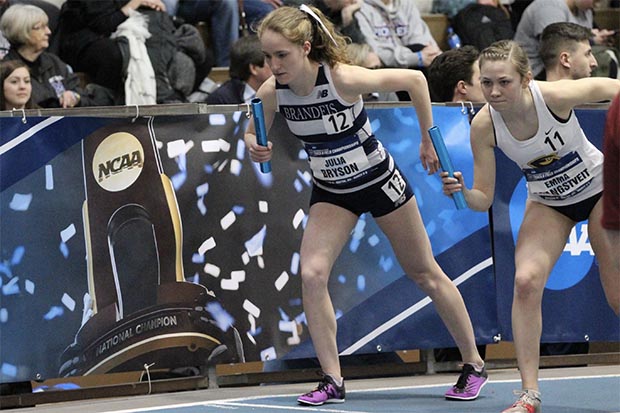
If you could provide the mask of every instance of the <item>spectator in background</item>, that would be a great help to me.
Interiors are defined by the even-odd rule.
[[[464,46],[460,48],[448,50],[437,57],[431,64],[428,71],[429,86],[433,102],[485,102],[480,83],[479,52],[474,46]],[[435,360],[439,362],[456,361],[462,361],[458,348],[454,347],[434,349]],[[486,354],[486,345],[477,345],[478,352],[484,360]],[[469,113],[470,120],[474,113]]]
[[[195,24],[202,21],[208,22],[211,47],[214,53],[215,65],[221,67],[228,67],[230,64],[230,55],[231,47],[239,38],[240,16],[237,0],[166,0],[169,2],[176,3],[176,16],[182,18],[186,23]]]
[[[592,76],[592,72],[597,66],[597,62],[592,52],[592,48],[589,41],[592,35],[591,30],[578,24],[566,22],[551,23],[543,30],[540,41],[540,49],[539,53],[544,66],[544,69],[540,77],[548,81],[553,81],[563,79],[578,79]]]
[[[336,27],[342,35],[350,38],[353,43],[366,43],[365,35],[361,32],[358,22],[353,15],[360,10],[363,0],[314,0],[313,3]]]
[[[507,8],[503,6],[499,0],[478,0],[460,10],[452,19],[452,26],[454,30],[460,38],[462,45],[471,45],[481,50],[489,46],[496,41],[503,40],[513,40],[514,34],[510,14]]]
[[[246,22],[253,33],[256,25],[270,12],[290,1],[295,6],[304,2],[303,1],[293,0],[238,0],[240,4],[242,4]]]
[[[67,0],[61,10],[60,24],[62,40],[60,50],[60,57],[72,66],[74,70],[88,74],[93,81],[115,91],[121,91],[123,87],[124,68],[123,55],[117,41],[110,38],[112,34],[129,16],[130,12],[142,7],[148,7],[158,10],[166,10],[161,0],[117,0],[105,1]]]
[[[196,28],[188,24],[176,26],[171,16],[165,13],[165,5],[159,0],[67,0],[61,11],[62,40],[61,45],[61,56],[77,70],[86,72],[98,83],[117,91],[125,90],[125,99],[135,99],[140,96],[140,89],[154,104],[152,78],[155,77],[156,103],[184,102],[208,73],[212,64],[207,58],[205,46]],[[149,76],[136,76],[141,71]],[[141,58],[140,63],[136,64],[137,58]]]
[[[46,51],[49,46],[51,32],[48,26],[48,18],[46,13],[37,6],[22,4],[15,4],[7,9],[0,20],[0,28],[11,44],[11,48],[4,60],[19,60],[29,67],[32,90],[32,99],[39,106],[48,108],[53,107],[69,108],[79,106],[112,105],[114,100],[111,92],[96,85],[89,86],[90,94],[85,93],[79,86],[80,80],[59,57]]]
[[[25,109],[31,109],[36,107],[31,98],[31,93],[32,89],[30,79],[30,74],[26,65],[19,61],[2,61],[0,64],[0,85],[2,85],[2,92],[0,96],[0,110]]]
[[[240,31],[248,34],[252,32],[252,27],[258,23],[264,16],[276,8],[283,5],[282,0],[163,0],[167,5],[174,7],[174,12],[169,12],[191,24],[195,24],[202,21],[207,22],[209,27],[210,45],[215,55],[215,65],[221,67],[230,67],[231,46],[240,38]]]
[[[58,53],[58,36],[56,36],[58,26],[60,10],[60,6],[51,0],[0,0],[0,16],[11,6],[18,4],[27,4],[36,6],[43,10],[48,17],[48,25],[52,33],[50,37],[50,46],[48,49],[49,52],[56,54]]]
[[[360,9],[355,15],[366,41],[377,54],[385,67],[411,68],[423,70],[429,66],[435,57],[442,52],[436,41],[432,36],[429,28],[422,18],[413,0],[365,0]]]
[[[256,92],[259,88],[272,74],[270,67],[265,63],[265,59],[259,39],[256,35],[248,35],[240,38],[232,47],[230,59],[231,64],[229,71],[231,78],[208,96],[206,102],[209,104],[236,104],[249,103],[251,99],[256,96]]]
[[[429,86],[431,91],[431,95],[434,102],[486,102],[480,86],[480,72],[478,62],[479,52],[474,46],[464,46],[457,49],[452,49],[441,54],[432,62],[428,70]]]
[[[371,48],[368,44],[364,43],[363,44],[357,43],[349,43],[346,47],[346,51],[348,56],[351,60],[352,64],[364,67],[370,69],[377,69],[382,67],[382,63],[378,56]]]
[[[357,43],[349,43],[346,47],[346,52],[351,61],[351,64],[364,67],[370,69],[377,69],[382,67],[381,61],[376,53],[372,50],[368,44],[364,43],[363,44]],[[364,101],[399,101],[397,94],[393,92],[374,92],[362,96]]]
[[[539,39],[545,27],[552,23],[561,22],[572,22],[591,29],[593,36],[593,42],[598,45],[606,45],[612,38],[614,31],[604,29],[600,30],[594,29],[593,10],[594,0],[534,0],[524,11],[518,24],[514,39],[521,45],[528,55],[534,77],[538,78],[543,70],[543,63],[539,53],[540,46]]]

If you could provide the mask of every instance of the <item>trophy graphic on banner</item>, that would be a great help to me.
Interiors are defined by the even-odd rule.
[[[169,178],[164,174],[152,130],[152,118],[131,123],[113,124],[100,129],[82,141],[82,151],[86,199],[83,205],[83,216],[87,255],[88,291],[85,302],[90,313],[84,319],[74,341],[61,356],[60,376],[70,376],[141,370],[154,362],[157,369],[200,367],[215,363],[244,361],[242,342],[234,326],[217,321],[217,310],[223,309],[214,294],[201,285],[185,281],[182,259],[182,227],[175,193]]]

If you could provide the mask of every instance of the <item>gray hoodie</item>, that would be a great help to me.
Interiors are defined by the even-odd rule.
[[[540,56],[539,51],[540,44],[539,39],[543,30],[547,25],[558,22],[572,22],[589,28],[593,28],[593,14],[592,10],[578,11],[576,16],[572,14],[565,0],[535,0],[524,10],[515,34],[514,40],[520,44],[527,54],[531,67],[533,75],[536,76],[543,70],[544,65]]]
[[[418,55],[407,47],[408,45],[419,44],[425,45],[429,44],[438,46],[426,24],[422,19],[420,13],[413,0],[392,0],[392,6],[388,7],[380,0],[364,0],[360,9],[355,15],[361,30],[365,37],[367,42],[377,54],[386,67],[418,67],[419,63]]]

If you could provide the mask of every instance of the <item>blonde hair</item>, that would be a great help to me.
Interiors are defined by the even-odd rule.
[[[307,41],[312,45],[308,58],[317,62],[324,62],[331,66],[339,62],[350,63],[346,50],[347,39],[336,32],[333,24],[323,14],[320,10],[312,6],[308,6],[320,19],[328,32],[327,34],[319,23],[309,14],[295,7],[284,6],[276,9],[268,14],[260,24],[257,31],[260,38],[267,29],[279,34],[292,43],[301,46]]]
[[[364,66],[368,56],[372,51],[371,47],[365,43],[362,44],[358,43],[351,43],[346,46],[347,55],[350,58],[351,64],[359,66]]]
[[[49,20],[47,14],[40,8],[34,5],[16,4],[11,6],[5,11],[0,20],[0,30],[11,44],[15,46],[20,46],[26,44],[30,38],[30,34],[36,24],[42,23],[47,25]]]
[[[529,72],[531,71],[527,55],[520,45],[514,41],[510,40],[501,40],[496,42],[495,42],[486,48],[480,53],[479,64],[480,69],[486,62],[503,61],[508,61],[513,64],[516,70],[523,79],[527,77]]]

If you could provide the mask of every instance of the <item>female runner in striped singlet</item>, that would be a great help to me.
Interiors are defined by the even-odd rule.
[[[480,58],[480,81],[487,104],[475,116],[471,125],[470,139],[474,158],[474,182],[472,190],[466,189],[461,172],[455,172],[455,179],[442,173],[444,193],[448,195],[462,190],[470,209],[486,212],[493,202],[496,177],[494,147],[498,147],[521,168],[526,178],[528,189],[528,199],[515,250],[515,279],[512,309],[512,328],[516,353],[522,384],[518,400],[502,413],[536,413],[540,411],[541,397],[538,384],[539,350],[542,328],[542,298],[545,285],[554,265],[564,250],[568,236],[577,222],[589,219],[588,232],[591,245],[599,264],[599,270],[608,303],[617,315],[620,308],[620,275],[613,269],[612,258],[615,253],[605,241],[601,224],[603,183],[602,178],[603,155],[584,135],[572,107],[577,105],[611,99],[620,91],[620,80],[600,77],[548,82],[533,81],[527,57],[522,48],[514,41],[499,41],[482,51]]]
[[[291,132],[302,141],[308,155],[313,177],[311,205],[300,251],[303,305],[309,330],[324,376],[316,389],[297,398],[300,404],[319,406],[326,402],[341,403],[345,397],[336,341],[336,320],[328,289],[328,280],[333,265],[361,214],[369,211],[389,239],[402,268],[434,302],[436,308],[460,350],[465,364],[459,381],[446,394],[447,398],[469,400],[476,398],[487,379],[484,363],[477,350],[472,325],[463,300],[458,290],[435,261],[412,189],[390,155],[373,134],[361,97],[368,93],[407,90],[412,98],[423,135],[419,152],[423,167],[433,174],[438,170],[438,160],[427,132],[433,123],[427,82],[421,72],[407,69],[386,69],[372,70],[347,64],[344,38],[336,34],[332,24],[315,8],[303,5],[299,8],[280,7],[265,17],[258,30],[262,48],[273,74],[260,88],[257,95],[263,102],[266,130],[271,126],[276,110],[283,115]],[[267,147],[257,145],[254,126],[251,121],[244,139],[254,162],[264,162],[271,159],[273,142],[269,142]]]

